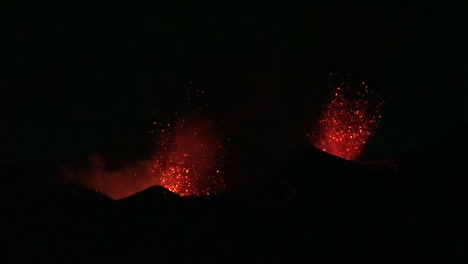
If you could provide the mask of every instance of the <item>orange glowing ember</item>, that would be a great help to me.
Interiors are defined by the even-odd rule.
[[[373,134],[381,118],[377,113],[382,103],[378,103],[374,108],[369,102],[368,96],[372,93],[369,89],[365,82],[361,83],[362,87],[360,91],[352,90],[346,82],[342,82],[333,93],[333,98],[326,106],[318,123],[317,132],[312,139],[315,146],[323,151],[347,160],[355,160],[359,158],[368,140]]]

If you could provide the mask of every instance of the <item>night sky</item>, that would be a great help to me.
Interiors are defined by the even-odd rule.
[[[246,154],[244,149],[260,154],[282,150],[288,145],[301,143],[303,134],[312,129],[321,105],[325,102],[332,82],[330,75],[350,77],[353,81],[365,81],[385,102],[382,112],[382,125],[366,148],[363,158],[378,159],[395,156],[460,126],[467,119],[466,98],[466,35],[462,21],[465,14],[455,6],[447,7],[444,1],[434,4],[422,1],[397,8],[376,4],[372,7],[360,8],[346,4],[307,4],[303,1],[286,1],[282,5],[265,1],[224,1],[205,3],[169,1],[145,6],[66,6],[41,4],[33,7],[15,6],[6,18],[9,29],[0,52],[2,68],[0,91],[1,123],[0,134],[3,141],[0,151],[2,168],[37,167],[54,167],[70,160],[84,158],[91,153],[126,148],[129,156],[141,154],[148,139],[146,131],[153,119],[152,110],[175,112],[185,103],[177,95],[190,86],[206,90],[214,119],[225,121],[238,148],[234,155]]]

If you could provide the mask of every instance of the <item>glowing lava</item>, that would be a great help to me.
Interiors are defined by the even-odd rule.
[[[188,119],[184,118],[179,120],[172,129],[160,127],[161,137],[156,141],[157,147],[162,150],[155,155],[153,161],[153,166],[156,170],[155,179],[162,186],[182,196],[192,196],[209,195],[225,188],[224,180],[220,173],[222,169],[222,162],[217,157],[222,157],[221,152],[223,148],[213,128],[212,124],[208,120],[198,117],[193,116]]]
[[[361,82],[362,88],[359,90],[354,90],[345,82],[343,82],[335,89],[332,100],[326,105],[318,124],[315,135],[312,139],[315,146],[323,151],[347,160],[354,160],[358,159],[363,150],[365,145],[374,132],[381,118],[378,111],[383,102],[378,103],[375,107],[369,103],[368,95],[372,94],[365,82]]]
[[[224,179],[222,175],[224,158],[227,156],[221,140],[216,134],[214,125],[209,119],[205,118],[202,112],[203,108],[196,104],[195,109],[191,108],[186,111],[187,115],[157,116],[165,121],[158,120],[153,122],[153,127],[148,133],[153,134],[154,154],[147,160],[142,161],[137,164],[133,164],[117,170],[110,170],[101,155],[92,155],[87,166],[81,166],[76,169],[66,168],[64,175],[70,179],[75,180],[87,187],[100,192],[114,199],[121,199],[132,195],[138,192],[155,185],[160,185],[181,196],[193,196],[210,195],[225,188]],[[196,90],[201,94],[205,92]]]

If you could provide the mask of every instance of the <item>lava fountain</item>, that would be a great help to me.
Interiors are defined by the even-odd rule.
[[[334,91],[331,100],[325,106],[317,125],[316,132],[311,138],[314,145],[320,150],[347,160],[357,160],[361,154],[365,145],[369,139],[374,133],[377,126],[381,119],[381,117],[378,113],[383,102],[373,105],[369,101],[369,97],[373,93],[365,82],[361,83],[359,88],[351,88],[347,82],[342,82]]]
[[[66,168],[65,173],[67,177],[80,183],[88,188],[98,191],[114,199],[122,199],[152,186],[160,185],[181,196],[195,196],[210,195],[226,188],[222,174],[223,170],[224,160],[228,155],[223,147],[223,142],[217,135],[214,123],[205,117],[200,106],[196,106],[195,110],[191,108],[185,111],[189,114],[159,115],[159,121],[153,121],[152,128],[147,132],[153,135],[154,151],[150,158],[117,170],[110,170],[102,156],[92,154],[87,165],[74,169]],[[197,90],[198,94],[205,92]]]
[[[223,165],[222,158],[223,146],[216,134],[212,124],[209,120],[193,115],[188,118],[182,118],[177,121],[173,127],[169,124],[159,126],[160,136],[155,141],[157,146],[161,151],[155,154],[151,162],[153,165],[153,177],[158,184],[181,196],[194,196],[209,195],[225,188],[224,180],[221,173]],[[155,126],[159,123],[154,122]]]

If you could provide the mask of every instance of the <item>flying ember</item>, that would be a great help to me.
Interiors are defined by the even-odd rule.
[[[382,105],[382,102],[372,105],[369,100],[370,95],[373,93],[365,82],[361,83],[359,88],[353,88],[344,80],[333,92],[332,98],[329,103],[325,105],[321,116],[318,122],[316,132],[312,138],[313,144],[320,150],[347,160],[357,160],[361,154],[365,145],[376,129],[382,117],[377,113]]]

